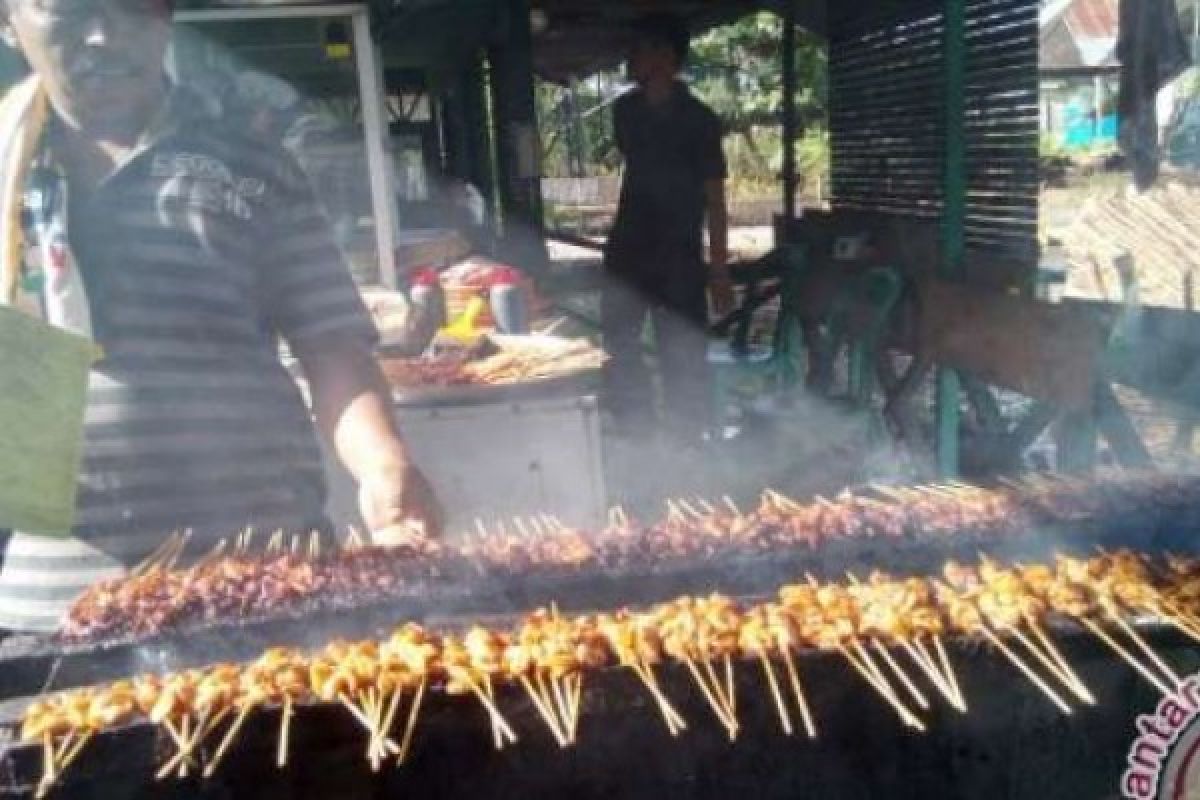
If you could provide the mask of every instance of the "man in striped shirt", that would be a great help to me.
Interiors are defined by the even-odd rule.
[[[48,101],[48,112],[28,169],[24,226],[28,244],[49,229],[65,230],[70,256],[65,268],[77,271],[91,335],[104,350],[90,377],[76,527],[63,539],[11,533],[0,569],[0,629],[53,630],[69,602],[85,587],[140,562],[173,531],[192,531],[192,554],[205,552],[221,539],[252,527],[261,536],[326,529],[323,475],[312,418],[359,483],[361,508],[367,526],[386,534],[415,529],[434,534],[438,523],[436,504],[425,480],[408,459],[391,414],[389,397],[371,352],[376,333],[302,172],[280,150],[224,123],[167,81],[162,64],[170,28],[169,0],[0,0],[7,35],[33,68],[30,86]],[[297,356],[309,385],[313,415],[278,357],[280,336]]]

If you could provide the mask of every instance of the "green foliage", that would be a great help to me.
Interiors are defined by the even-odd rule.
[[[767,186],[773,192],[784,159],[781,126],[783,95],[780,44],[784,25],[777,15],[761,11],[695,38],[686,78],[693,91],[721,117],[727,133],[725,146],[735,187]],[[581,170],[584,174],[609,174],[620,164],[612,137],[610,104],[624,87],[623,73],[616,70],[587,78],[570,87],[541,83],[537,90],[538,111],[541,124],[544,173],[550,176],[568,176]],[[828,173],[829,147],[826,125],[826,101],[828,89],[827,52],[823,41],[805,32],[797,33],[797,116],[802,133],[794,143],[800,177],[807,181]]]

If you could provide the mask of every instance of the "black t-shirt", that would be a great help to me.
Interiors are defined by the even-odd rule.
[[[701,258],[706,200],[704,188],[707,181],[725,179],[726,165],[721,143],[722,135],[720,119],[682,84],[677,84],[671,99],[660,106],[651,106],[641,89],[628,92],[615,102],[614,125],[617,146],[626,163],[617,217],[609,241],[607,259],[610,270],[643,283],[657,284],[690,263],[690,268],[702,282],[703,276],[696,263]]]

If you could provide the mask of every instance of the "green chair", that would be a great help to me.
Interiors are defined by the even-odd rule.
[[[872,432],[884,430],[883,420],[871,403],[876,389],[875,364],[893,312],[900,298],[903,286],[900,274],[891,267],[872,267],[837,292],[822,325],[821,340],[818,344],[824,358],[831,364],[846,347],[848,364],[846,400],[850,406],[871,413]]]
[[[805,267],[805,250],[799,246],[785,246],[772,251],[758,261],[736,267],[733,271],[734,284],[742,289],[742,301],[739,308],[712,326],[714,337],[710,342],[708,357],[714,376],[714,406],[722,416],[741,386],[753,385],[760,391],[781,392],[791,390],[799,381],[800,371],[796,362],[804,347],[797,304],[798,289]],[[775,298],[779,298],[779,308],[769,342],[759,345],[750,341],[756,313]]]

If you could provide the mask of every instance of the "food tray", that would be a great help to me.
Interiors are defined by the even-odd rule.
[[[393,400],[398,407],[424,407],[478,405],[544,398],[550,396],[583,396],[594,395],[600,388],[600,370],[591,370],[577,373],[532,381],[508,384],[393,388]]]

